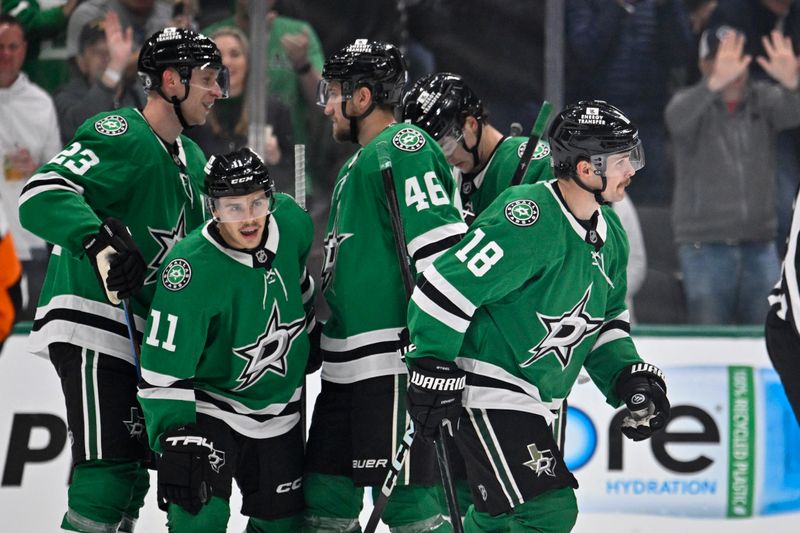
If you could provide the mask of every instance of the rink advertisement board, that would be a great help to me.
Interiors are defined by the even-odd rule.
[[[752,335],[681,336],[674,328],[669,335],[634,334],[641,353],[666,372],[673,417],[666,430],[651,440],[635,443],[624,438],[618,429],[623,413],[610,407],[591,382],[575,386],[571,394],[565,457],[580,483],[578,498],[581,513],[627,513],[712,518],[725,520],[799,511],[800,503],[800,432],[766,354],[763,337]],[[25,335],[12,335],[0,356],[0,513],[12,520],[9,531],[52,531],[64,510],[70,457],[62,394],[54,369],[48,360],[27,354]],[[164,517],[155,507],[152,489],[137,529],[143,531],[159,531]],[[319,388],[318,373],[309,379],[308,405],[312,405]],[[238,502],[234,504],[231,526],[235,523]]]
[[[592,383],[576,385],[569,398],[565,459],[580,483],[579,498],[581,510],[589,512],[622,512],[720,518],[744,518],[800,510],[800,432],[776,374],[770,365],[762,338],[708,338],[638,337],[636,342],[641,353],[665,372],[672,407],[670,422],[665,430],[648,441],[633,442],[623,437],[619,428],[625,410],[613,410]]]

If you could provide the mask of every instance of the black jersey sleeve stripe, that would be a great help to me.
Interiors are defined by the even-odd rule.
[[[464,320],[470,321],[471,316],[465,312],[453,302],[449,299],[431,283],[422,276],[417,284],[417,288],[423,293],[438,306],[444,310]]]
[[[46,187],[49,189],[54,188],[51,186],[57,186],[60,188],[66,188],[71,190],[77,194],[82,194],[82,189],[63,177],[61,177],[54,173],[50,173],[38,178],[30,179],[27,184],[22,188],[21,196],[33,189]]]
[[[630,323],[624,320],[615,319],[605,323],[601,328],[599,334],[600,336],[604,333],[613,329],[618,329],[630,334]]]
[[[422,247],[415,252],[412,258],[415,262],[438,253],[445,251],[459,242],[463,238],[463,234],[456,234],[458,235],[453,235],[429,244]]]

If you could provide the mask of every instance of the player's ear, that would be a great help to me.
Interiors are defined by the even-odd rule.
[[[590,178],[594,174],[593,170],[594,170],[592,165],[589,161],[585,160],[580,160],[576,165],[576,172],[579,177],[586,178]]]
[[[352,99],[355,106],[359,113],[360,114],[364,109],[365,111],[372,101],[372,91],[367,87],[362,85],[358,87],[354,90]]]
[[[171,68],[167,68],[162,72],[161,76],[162,86],[167,90],[174,90],[180,82],[180,78],[178,74],[175,70]]]

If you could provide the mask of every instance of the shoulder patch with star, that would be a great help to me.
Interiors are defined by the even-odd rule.
[[[177,258],[169,262],[164,269],[162,275],[162,283],[169,291],[179,291],[188,285],[191,279],[192,274],[190,264],[185,259]]]
[[[397,148],[404,151],[413,152],[417,151],[423,147],[426,141],[422,134],[418,131],[412,128],[403,128],[395,134],[392,140],[393,145]]]
[[[532,160],[538,160],[543,158],[550,154],[551,150],[548,143],[544,141],[540,140],[537,144],[531,157]],[[519,145],[517,153],[518,157],[521,159],[527,146],[527,140]]]
[[[128,129],[128,124],[125,118],[119,115],[110,115],[96,121],[94,126],[96,131],[102,135],[111,136],[118,136],[124,134]]]
[[[538,206],[534,201],[526,199],[520,199],[509,202],[506,206],[504,210],[506,218],[513,224],[517,226],[525,227],[533,225],[539,219],[539,210]]]

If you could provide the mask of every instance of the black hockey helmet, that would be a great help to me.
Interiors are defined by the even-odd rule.
[[[644,167],[644,152],[638,136],[638,129],[622,111],[607,102],[599,100],[577,102],[568,106],[553,120],[548,133],[551,152],[553,170],[555,177],[567,177],[575,180],[578,185],[585,190],[594,194],[599,204],[604,202],[601,195],[606,188],[607,182],[606,173],[608,156],[631,151],[630,162],[635,172]],[[577,177],[576,166],[580,160],[590,161],[596,174],[601,177],[601,189],[593,189]]]
[[[153,34],[144,44],[139,54],[137,66],[139,76],[145,90],[154,90],[163,98],[173,104],[177,116],[184,129],[194,126],[186,123],[179,104],[188,98],[193,68],[205,69],[210,68],[218,70],[216,81],[222,91],[222,98],[227,98],[229,83],[228,69],[223,65],[220,51],[211,39],[190,29],[168,27]],[[161,75],[167,68],[174,68],[180,76],[185,92],[183,98],[172,97],[168,98],[161,90]]]
[[[214,155],[208,161],[205,167],[205,192],[208,197],[215,198],[246,195],[261,190],[271,196],[274,188],[274,184],[265,165],[260,157],[247,146],[238,150],[222,155]]]
[[[179,74],[184,85],[188,85],[193,68],[211,68],[218,69],[221,73],[226,70],[222,63],[221,53],[213,41],[207,37],[190,29],[168,27],[153,34],[144,44],[139,54],[137,66],[140,78],[146,90],[157,89],[161,86],[161,75],[166,68],[175,68]],[[219,82],[224,94],[227,93],[227,75]]]
[[[461,130],[466,116],[472,116],[480,120],[486,116],[482,102],[459,75],[450,73],[436,73],[423,77],[416,81],[403,97],[402,120],[410,122],[422,128],[436,140],[440,141],[445,135],[450,135],[457,139],[461,137]]]
[[[324,106],[327,101],[327,88],[330,81],[340,82],[343,99],[349,99],[356,88],[366,86],[371,90],[374,103],[392,106],[400,105],[402,92],[407,80],[407,66],[402,54],[394,44],[357,38],[353,43],[334,53],[325,61],[318,90],[318,104]]]

